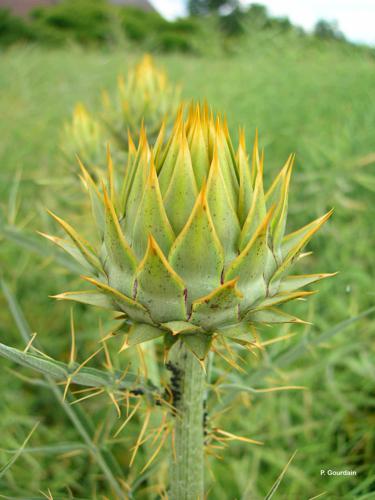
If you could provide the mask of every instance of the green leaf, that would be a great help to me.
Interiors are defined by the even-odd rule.
[[[94,426],[89,418],[80,407],[74,407],[70,404],[74,399],[68,392],[66,400],[63,397],[63,393],[51,376],[43,375],[53,395],[69,419],[79,435],[89,448],[95,461],[106,479],[118,496],[122,494],[122,490],[116,478],[121,474],[121,469],[119,465],[109,449],[103,450],[99,449],[92,437],[95,432]],[[5,297],[21,336],[27,344],[31,338],[31,330],[16,299],[11,292],[4,280],[0,280],[1,286]],[[38,346],[38,342],[36,338],[32,344]]]
[[[203,188],[197,200],[192,213],[184,228],[174,243],[171,249],[168,260],[172,267],[187,285],[188,291],[187,300],[189,305],[196,299],[201,296],[205,295],[220,285],[220,279],[223,267],[224,259],[222,247],[216,233],[209,210],[206,197],[206,190]]]
[[[156,339],[164,334],[163,330],[160,329],[147,324],[133,324],[126,335],[125,340],[123,344],[120,349],[120,352],[125,350],[130,347],[149,341]]]
[[[295,451],[285,466],[277,479],[264,499],[265,500],[271,500],[275,493],[278,489],[288,469],[290,464],[294,458],[297,452]]]
[[[265,380],[280,374],[280,369],[284,369],[297,361],[302,361],[305,355],[311,356],[312,352],[316,352],[316,348],[325,345],[333,338],[361,320],[375,313],[375,306],[362,312],[356,316],[346,319],[317,335],[304,336],[294,348],[289,348],[281,353],[277,352],[274,356],[271,355],[264,367],[260,367],[249,374],[248,383],[254,386],[260,383],[264,383]],[[218,412],[221,408],[226,408],[237,395],[237,391],[231,390],[226,392],[221,403],[213,409]],[[249,386],[244,386],[241,390],[249,390]]]
[[[79,364],[70,365],[48,358],[43,357],[29,352],[24,352],[0,343],[0,356],[8,359],[18,364],[49,376],[61,382],[66,381],[70,377],[73,383],[89,387],[104,387],[118,390],[122,389],[127,390],[131,390],[138,386],[139,376],[136,374],[127,373],[126,377],[122,378],[122,372],[111,372],[87,367],[83,367],[76,373]],[[151,393],[155,388],[151,385],[147,385],[147,382],[143,381],[142,388],[147,392]]]
[[[30,447],[30,446],[23,448],[22,454],[35,454],[58,455],[62,453],[79,450],[89,452],[89,447],[86,445],[79,442],[61,442],[54,445],[50,445]],[[16,449],[12,450],[6,450],[7,453],[16,453],[19,451]]]
[[[58,251],[48,245],[39,237],[11,226],[1,226],[0,230],[3,236],[17,245],[22,248],[24,248],[37,254],[43,257],[51,258],[62,267],[72,272],[77,273],[82,272],[82,265],[78,265],[75,261],[65,255],[65,253]],[[72,245],[69,246],[77,252],[87,268],[91,270],[91,269],[76,248]]]
[[[143,260],[140,264],[136,274],[136,299],[146,307],[151,313],[154,321],[161,322],[172,320],[183,320],[187,318],[187,313],[185,303],[185,294],[186,286],[182,280],[171,267],[154,239],[150,234],[146,254]]]
[[[362,319],[375,313],[375,307],[370,308],[361,312],[357,316],[351,317],[340,322],[318,335],[314,335],[307,339],[304,337],[299,344],[276,357],[272,362],[271,366],[278,368],[278,367],[283,368],[289,365],[307,353],[311,353],[313,348],[320,345],[324,345],[336,335]]]
[[[20,307],[15,297],[11,291],[7,284],[4,280],[0,278],[1,288],[13,318],[15,322],[19,332],[24,342],[28,343],[31,338],[32,332]]]
[[[234,279],[225,283],[206,296],[200,298],[193,302],[190,320],[193,324],[196,324],[204,328],[205,330],[212,331],[216,326],[227,323],[236,323],[239,319],[239,310],[238,306],[243,296],[236,288],[238,279]]]
[[[28,442],[36,428],[39,424],[39,422],[37,422],[32,429],[20,447],[15,453],[11,459],[0,469],[0,480],[12,466],[23,452]]]
[[[14,225],[16,221],[17,214],[19,207],[20,203],[19,196],[19,191],[20,183],[22,175],[22,170],[18,169],[15,174],[9,190],[7,217],[8,222],[10,225]]]

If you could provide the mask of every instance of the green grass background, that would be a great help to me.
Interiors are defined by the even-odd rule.
[[[262,34],[235,53],[217,58],[160,54],[156,59],[169,73],[171,80],[182,83],[184,99],[207,99],[215,110],[226,113],[235,138],[239,127],[243,125],[250,145],[257,126],[265,153],[265,175],[268,183],[292,151],[297,155],[290,200],[289,230],[298,227],[334,206],[334,217],[308,247],[314,252],[304,265],[304,272],[341,272],[336,278],[320,284],[320,294],[292,308],[314,325],[265,329],[262,338],[295,333],[290,340],[271,346],[260,360],[248,355],[247,374],[240,376],[243,384],[260,389],[280,385],[301,385],[306,390],[245,395],[236,399],[218,421],[214,417],[221,404],[213,398],[209,406],[212,424],[266,442],[262,448],[233,442],[220,460],[208,458],[208,498],[217,500],[253,500],[263,499],[295,450],[299,450],[273,498],[292,500],[307,500],[321,494],[324,499],[375,499],[374,339],[375,317],[370,315],[342,329],[327,341],[314,346],[314,339],[337,324],[371,307],[374,302],[375,192],[375,59],[365,52],[331,44],[306,44]],[[0,54],[0,185],[2,226],[16,225],[30,234],[37,229],[56,234],[56,229],[44,212],[47,206],[70,219],[79,219],[79,227],[87,230],[88,218],[84,216],[78,178],[63,162],[59,145],[62,125],[68,119],[77,100],[94,109],[100,109],[100,89],[115,89],[117,74],[122,73],[142,55],[122,48],[111,51],[85,51],[76,47],[52,50],[20,46]],[[54,498],[115,498],[90,455],[79,447],[80,439],[47,389],[29,383],[38,377],[1,359],[0,396],[0,467],[10,459],[36,421],[42,421],[24,452],[0,480],[0,493],[6,498],[39,498],[50,489]],[[48,295],[78,287],[78,278],[62,269],[54,260],[30,252],[1,236],[0,253],[2,271],[46,353],[66,362],[69,351],[69,306],[49,300]],[[111,445],[129,484],[134,484],[142,467],[142,452],[133,469],[128,468],[129,451],[140,428],[135,421],[119,442],[109,441],[116,414],[105,398],[84,403],[106,443]],[[81,360],[96,348],[99,316],[106,330],[112,324],[108,315],[80,306],[74,308],[79,356]],[[20,348],[24,347],[3,296],[0,297],[0,341]],[[304,341],[304,354],[283,367],[272,360],[289,351]],[[320,469],[356,469],[357,477],[321,477]],[[145,481],[134,494],[137,499],[149,498]]]

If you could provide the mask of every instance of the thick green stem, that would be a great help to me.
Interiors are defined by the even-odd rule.
[[[171,381],[171,386],[174,397],[174,405],[177,411],[174,417],[174,438],[172,442],[170,477],[170,500],[204,500],[204,452],[203,405],[205,385],[205,376],[204,371],[195,357],[181,340],[172,347],[169,368],[172,372]]]

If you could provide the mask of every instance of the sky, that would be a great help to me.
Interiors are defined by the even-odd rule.
[[[330,21],[336,21],[340,29],[348,39],[354,42],[367,43],[371,45],[375,45],[375,0],[259,0],[253,3],[260,3],[266,6],[270,14],[276,16],[288,16],[293,23],[302,27],[309,31],[313,28],[317,20],[322,19]],[[186,0],[151,0],[157,9],[168,19],[172,19],[186,14]],[[242,0],[242,5],[248,5],[252,3],[250,0]]]

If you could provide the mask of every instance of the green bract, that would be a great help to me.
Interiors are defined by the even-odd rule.
[[[285,235],[289,185],[293,161],[291,155],[267,192],[263,187],[263,158],[259,157],[256,140],[250,164],[242,133],[237,151],[233,147],[225,121],[213,117],[206,106],[191,107],[185,121],[180,111],[170,136],[165,139],[164,126],[152,149],[148,144],[144,129],[141,133],[138,148],[131,148],[124,175],[115,175],[110,160],[106,187],[97,186],[83,166],[82,170],[99,236],[96,246],[89,244],[69,225],[55,216],[72,241],[54,240],[78,260],[90,275],[87,280],[97,288],[93,292],[71,292],[58,295],[59,299],[69,299],[121,311],[126,319],[127,336],[124,347],[163,336],[168,349],[179,337],[199,359],[204,359],[215,337],[220,335],[246,346],[252,341],[254,325],[261,323],[300,322],[297,318],[279,310],[281,304],[310,294],[300,288],[330,275],[324,274],[287,276],[292,265],[312,236],[328,218],[331,212],[290,234]]]

